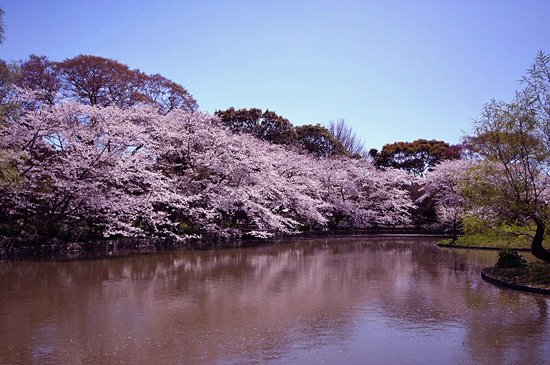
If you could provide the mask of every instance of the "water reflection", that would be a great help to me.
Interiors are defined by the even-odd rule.
[[[496,253],[443,250],[434,246],[435,240],[423,238],[346,238],[307,240],[263,247],[208,251],[175,252],[90,261],[41,263],[17,262],[0,264],[0,362],[43,363],[113,362],[158,363],[165,360],[170,363],[285,362],[318,363],[321,359],[329,362],[370,363],[509,363],[517,362],[542,363],[550,361],[550,351],[547,297],[499,289],[481,280],[478,272],[496,261]]]

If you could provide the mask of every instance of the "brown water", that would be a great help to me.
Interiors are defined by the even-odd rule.
[[[550,325],[548,321],[550,297],[501,289],[484,282],[480,277],[480,270],[496,262],[496,252],[457,251],[435,248],[435,238],[340,238],[308,240],[262,247],[211,251],[175,252],[86,261],[60,262],[0,262],[0,363],[58,364],[63,363],[129,363],[142,364],[177,363],[271,363],[440,364],[498,364],[511,363],[534,364],[550,363]]]

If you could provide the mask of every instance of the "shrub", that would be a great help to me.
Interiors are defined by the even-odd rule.
[[[499,268],[510,268],[523,267],[527,266],[527,262],[525,258],[520,255],[517,251],[509,250],[504,250],[499,252],[498,260],[496,266]]]

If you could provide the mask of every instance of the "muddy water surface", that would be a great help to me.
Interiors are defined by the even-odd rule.
[[[549,297],[496,288],[480,279],[481,268],[494,265],[497,256],[495,252],[439,249],[434,238],[353,238],[303,240],[261,247],[207,251],[182,251],[85,261],[59,262],[0,262],[0,363],[130,363],[141,364],[178,363],[271,363],[432,364],[497,364],[512,363],[539,364],[550,363]]]

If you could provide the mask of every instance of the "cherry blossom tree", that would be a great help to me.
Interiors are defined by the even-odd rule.
[[[475,164],[473,161],[462,159],[444,161],[434,166],[433,170],[427,173],[426,178],[423,185],[424,195],[421,199],[432,198],[435,200],[435,210],[438,221],[444,226],[450,228],[453,235],[453,240],[456,240],[462,216],[466,213],[466,207],[464,198],[460,190],[468,175]]]
[[[352,228],[366,228],[381,225],[387,226],[406,225],[410,224],[410,210],[414,207],[406,187],[413,182],[414,178],[400,171],[391,169],[384,171],[378,170],[371,164],[363,160],[346,157],[340,157],[322,160],[324,172],[321,177],[324,193],[323,199],[330,203],[330,215],[335,225]]]
[[[168,197],[177,200],[182,198],[171,195],[167,178],[156,169],[158,153],[164,148],[163,141],[155,138],[178,129],[168,118],[160,118],[156,110],[150,107],[123,109],[116,107],[102,108],[71,102],[54,105],[43,104],[35,110],[27,110],[24,115],[9,121],[1,136],[2,161],[16,167],[20,180],[18,184],[2,189],[0,198],[12,224],[22,228],[31,226],[45,236],[58,236],[69,224],[101,227],[106,236],[119,234],[130,235],[142,233],[145,227],[150,230],[158,231],[170,222],[164,218],[164,211],[155,209],[155,205]]]
[[[316,224],[322,223],[326,220],[319,211],[319,207],[324,205],[315,193],[317,189],[312,185],[314,174],[310,168],[316,166],[313,157],[296,153],[246,134],[234,134],[212,121],[206,128],[204,122],[191,125],[181,137],[182,147],[181,157],[189,167],[181,177],[180,191],[186,194],[193,192],[200,195],[200,203],[204,219],[200,224],[212,230],[228,235],[238,234],[239,220],[262,230],[274,230],[289,233],[305,222]],[[228,229],[221,229],[224,225]]]
[[[22,109],[20,115],[8,118],[0,136],[0,166],[10,166],[15,176],[3,179],[0,188],[0,224],[8,225],[11,236],[27,232],[49,237],[83,238],[87,235],[166,237],[184,238],[193,235],[222,238],[237,237],[246,234],[263,238],[278,233],[292,234],[304,229],[327,229],[331,227],[363,228],[379,225],[409,224],[412,204],[407,188],[414,179],[401,171],[377,169],[364,160],[342,156],[332,157],[313,154],[297,146],[271,143],[246,133],[235,134],[216,116],[178,108],[162,113],[153,105],[116,106],[85,105],[74,101],[51,103],[37,91],[21,90],[17,103],[34,106]]]

